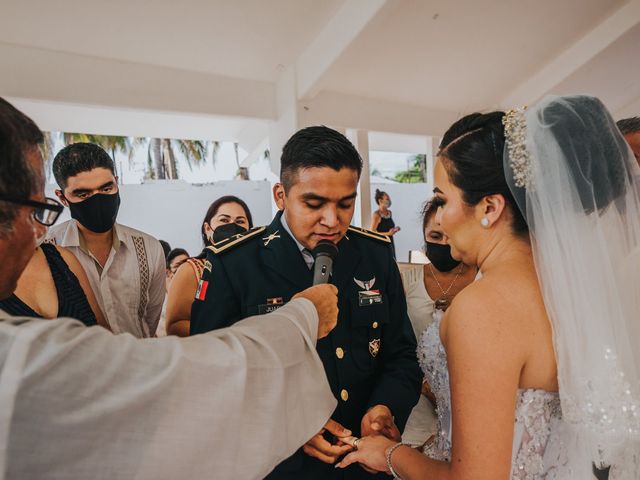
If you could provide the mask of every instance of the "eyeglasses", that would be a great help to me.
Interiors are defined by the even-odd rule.
[[[45,198],[45,202],[41,202],[27,199],[23,200],[19,200],[10,198],[0,195],[0,201],[26,206],[34,207],[33,217],[39,223],[46,226],[51,226],[56,222],[65,207],[54,199],[49,197]]]

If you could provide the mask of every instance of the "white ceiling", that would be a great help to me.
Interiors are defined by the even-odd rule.
[[[486,108],[500,103],[505,94],[595,26],[625,1],[619,0],[539,0],[509,1],[501,0],[445,1],[404,0],[383,18],[369,24],[366,30],[347,49],[322,82],[322,89],[343,93],[446,110],[466,111]]]
[[[640,23],[626,32],[626,33],[552,89],[552,93],[559,94],[581,93],[586,92],[597,95],[613,111],[623,111],[628,104],[630,98],[640,99]],[[630,112],[628,115],[640,115],[640,107],[634,114]]]
[[[9,43],[89,56],[262,81],[275,81],[279,65],[288,65],[294,62],[303,50],[315,37],[323,26],[336,12],[344,0],[92,0],[1,0],[0,41]]]
[[[112,132],[137,121],[137,132],[171,131],[171,124],[160,127],[133,119],[118,126],[115,118],[138,110],[173,121],[180,115],[190,118],[176,129],[182,136],[186,126],[204,118],[197,134],[217,124],[209,119],[219,116],[233,117],[234,127],[225,134],[233,138],[266,129],[256,127],[256,121],[270,124],[286,117],[290,128],[316,122],[347,128],[415,135],[439,135],[453,119],[466,112],[533,102],[546,93],[590,93],[600,96],[616,114],[639,114],[640,103],[640,0],[181,0],[56,0],[0,0],[0,95],[25,100],[25,105],[39,105],[36,113],[63,104],[111,110]],[[60,115],[46,115],[46,122],[72,118],[68,109]],[[294,104],[296,113],[282,106]],[[94,122],[95,128],[105,128],[104,123]]]

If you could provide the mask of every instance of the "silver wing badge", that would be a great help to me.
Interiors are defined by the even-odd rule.
[[[374,286],[376,279],[375,277],[370,280],[366,281],[359,280],[354,277],[354,280],[357,285],[362,289],[368,291]]]

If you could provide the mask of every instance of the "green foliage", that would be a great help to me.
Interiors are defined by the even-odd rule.
[[[42,157],[44,161],[46,176],[46,180],[47,182],[51,181],[52,175],[52,165],[54,156],[55,133],[51,132],[43,131],[44,140],[43,143],[39,146]]]
[[[179,176],[175,154],[177,150],[185,159],[190,170],[196,165],[206,162],[209,146],[209,142],[194,140],[187,140],[160,138],[152,138],[149,143],[148,152],[148,161],[149,169],[147,172],[147,178],[154,179],[178,179]],[[214,167],[220,144],[217,142],[210,142],[212,146],[212,156]]]
[[[218,153],[221,146],[220,142],[216,141],[209,142],[196,140],[188,140],[161,138],[141,138],[118,136],[99,135],[80,133],[63,133],[63,140],[66,145],[73,143],[84,142],[98,144],[108,152],[115,161],[117,152],[127,155],[129,163],[133,160],[136,150],[144,145],[147,149],[147,167],[145,177],[149,179],[175,179],[179,178],[178,164],[176,158],[177,151],[184,158],[189,169],[206,162],[211,147],[212,168],[215,168]],[[53,157],[52,153],[53,141],[50,133],[45,138],[45,143],[43,147],[43,156],[45,160],[51,162]],[[121,176],[123,168],[119,168]]]
[[[65,132],[63,135],[65,145],[82,142],[98,144],[106,151],[110,153],[114,158],[116,153],[120,152],[129,155],[132,148],[132,142],[129,137],[121,136],[98,135],[79,133],[71,133]]]
[[[408,170],[398,172],[395,176],[395,181],[402,183],[418,183],[425,182],[426,176],[426,155],[422,154],[414,155],[412,164]]]

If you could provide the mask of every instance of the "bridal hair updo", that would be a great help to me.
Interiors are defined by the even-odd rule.
[[[588,213],[605,208],[618,198],[625,194],[627,182],[631,182],[628,171],[627,159],[631,158],[627,143],[604,105],[598,98],[586,96],[570,96],[556,99],[540,110],[538,121],[548,129],[565,157],[570,177],[575,186],[582,208]]]
[[[485,114],[475,113],[466,116],[455,122],[446,132],[439,147],[438,157],[440,158],[452,184],[462,191],[464,202],[471,206],[478,204],[482,198],[490,195],[499,194],[503,196],[512,215],[512,229],[515,234],[524,235],[528,233],[527,223],[518,207],[505,178],[503,157],[505,138],[502,120],[505,112],[497,111]]]

